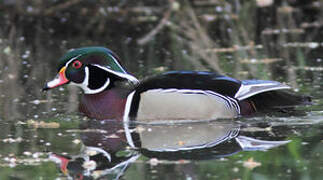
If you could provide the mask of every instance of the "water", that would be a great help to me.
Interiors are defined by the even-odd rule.
[[[274,3],[264,8],[259,0],[258,5],[253,2],[225,2],[215,3],[195,0],[193,4],[184,1],[176,2],[167,7],[168,1],[156,3],[141,1],[130,3],[122,0],[98,5],[91,2],[78,3],[70,5],[58,2],[19,4],[9,0],[3,2],[0,33],[0,144],[0,179],[66,179],[70,177],[88,179],[272,179],[322,179],[323,163],[323,121],[322,82],[323,74],[321,24],[320,14],[322,13],[320,1],[301,3],[287,1]],[[88,45],[103,45],[113,50],[121,57],[123,64],[128,70],[139,78],[170,70],[212,70],[239,79],[267,79],[285,82],[294,88],[298,93],[312,96],[314,105],[298,108],[298,114],[277,114],[228,120],[220,120],[195,123],[147,125],[134,123],[127,125],[113,121],[97,122],[93,120],[89,121],[77,112],[79,90],[74,87],[64,87],[45,93],[40,91],[46,81],[52,79],[56,73],[57,59],[69,49]],[[160,29],[156,28],[161,18],[169,20]],[[43,11],[44,7],[54,7]],[[89,10],[95,8],[97,13]]]

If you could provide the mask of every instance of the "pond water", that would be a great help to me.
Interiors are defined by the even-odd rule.
[[[321,1],[300,2],[288,1],[252,1],[248,2],[236,1],[175,1],[145,2],[112,1],[109,3],[72,1],[68,3],[53,1],[46,3],[34,1],[20,3],[8,0],[1,2],[0,57],[0,179],[154,179],[323,179],[323,95],[322,86],[323,70],[322,5]],[[129,72],[140,78],[170,70],[202,70],[215,71],[239,79],[263,79],[284,82],[292,87],[297,93],[312,96],[313,105],[297,107],[297,114],[273,114],[254,117],[177,124],[171,123],[150,125],[133,123],[125,124],[119,122],[90,120],[78,113],[78,97],[81,92],[78,88],[67,86],[44,93],[41,90],[45,82],[55,76],[57,69],[57,61],[68,49],[93,45],[105,46],[116,52]]]

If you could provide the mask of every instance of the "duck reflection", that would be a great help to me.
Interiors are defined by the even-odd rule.
[[[57,163],[64,174],[74,179],[97,179],[101,177],[106,177],[109,179],[118,179],[122,176],[129,165],[135,161],[142,155],[146,157],[167,160],[199,160],[226,157],[242,151],[263,151],[269,149],[288,143],[290,141],[274,141],[260,140],[269,136],[268,131],[263,131],[257,135],[257,139],[243,134],[253,134],[245,130],[242,124],[231,122],[200,122],[177,124],[128,124],[110,120],[104,121],[92,121],[80,125],[82,130],[81,137],[84,146],[78,155],[71,157],[62,156],[54,153],[50,155],[50,159]]]

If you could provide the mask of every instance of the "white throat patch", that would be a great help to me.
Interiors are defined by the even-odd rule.
[[[82,88],[85,94],[95,94],[101,92],[107,88],[110,83],[110,79],[108,77],[107,80],[103,86],[97,89],[91,89],[88,87],[89,83],[89,76],[90,76],[89,72],[89,68],[87,67],[85,67],[85,77],[83,82],[81,83],[80,84],[71,82],[72,85],[74,85],[78,86]]]

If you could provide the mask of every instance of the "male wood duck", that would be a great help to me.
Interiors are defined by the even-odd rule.
[[[139,122],[155,122],[167,120],[208,120],[220,118],[234,118],[243,115],[251,115],[257,112],[263,112],[277,110],[284,110],[295,106],[309,103],[310,99],[305,96],[299,96],[285,90],[291,88],[284,84],[274,81],[256,80],[239,80],[224,76],[211,72],[189,71],[174,71],[168,72],[145,79],[140,82],[120,65],[118,57],[109,49],[102,47],[86,47],[72,50],[65,54],[59,61],[58,74],[55,79],[45,84],[44,90],[51,89],[66,84],[70,84],[78,86],[84,91],[79,107],[80,111],[90,118],[101,119],[135,120]]]

